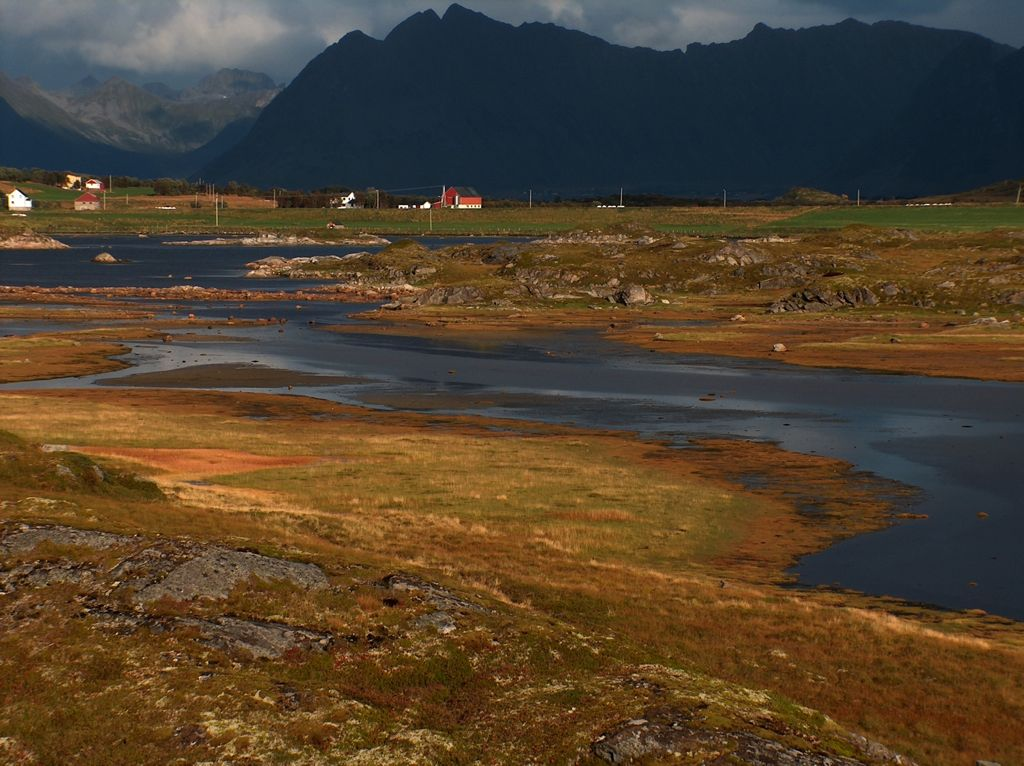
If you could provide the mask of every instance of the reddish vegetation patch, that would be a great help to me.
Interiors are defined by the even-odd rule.
[[[320,459],[312,456],[298,456],[276,457],[259,455],[247,452],[215,449],[178,449],[132,448],[77,446],[73,450],[86,454],[132,460],[172,474],[185,474],[191,477],[204,477],[268,469],[308,465]]]

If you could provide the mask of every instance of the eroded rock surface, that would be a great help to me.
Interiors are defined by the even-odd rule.
[[[787,297],[773,303],[769,310],[772,314],[793,311],[819,312],[834,309],[876,305],[879,299],[869,288],[861,286],[825,287],[811,286],[798,291]]]
[[[693,728],[685,723],[667,718],[661,720],[636,719],[624,722],[603,735],[591,745],[591,751],[594,756],[608,763],[621,764],[643,763],[652,758],[666,758],[687,757],[689,764],[698,762],[712,766],[743,764],[747,766],[865,766],[865,762],[848,758],[811,752],[789,747],[778,742],[744,732],[710,730]]]
[[[227,598],[235,588],[255,578],[268,582],[285,582],[296,588],[315,590],[329,587],[328,578],[316,565],[187,541],[157,540],[68,527],[0,524],[0,593],[11,593],[69,583],[81,590],[82,617],[91,617],[97,626],[122,632],[133,632],[144,627],[157,634],[178,629],[192,630],[203,644],[230,651],[242,651],[255,658],[276,658],[291,650],[325,650],[334,643],[331,634],[299,626],[233,616],[169,616],[151,613],[152,604],[165,599],[182,604]],[[124,557],[113,567],[99,561],[96,555]]]

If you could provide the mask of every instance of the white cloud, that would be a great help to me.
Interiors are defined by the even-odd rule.
[[[196,60],[213,67],[229,66],[245,59],[252,50],[270,46],[287,36],[289,27],[258,4],[241,0],[213,3],[196,0],[178,0],[166,3],[169,8],[162,17],[157,19],[138,17],[125,38],[116,42],[103,36],[68,41],[73,45],[77,44],[87,60],[111,67],[121,67],[143,73],[189,70],[194,69]]]
[[[552,21],[570,24],[578,24],[584,21],[585,17],[584,9],[582,3],[575,0],[540,0],[539,4],[545,10]]]
[[[277,79],[287,80],[322,49],[356,28],[381,39],[405,17],[429,7],[443,14],[450,0],[145,0],[0,0],[0,70],[68,83],[90,72],[182,79],[228,65],[268,72]],[[464,5],[515,25],[525,21],[551,21],[620,43],[665,49],[682,48],[692,42],[724,42],[742,37],[759,21],[778,27],[800,27],[837,22],[850,15],[869,21],[893,17],[934,26],[971,29],[1015,45],[1024,44],[1024,2],[1012,0],[631,0],[462,0]]]

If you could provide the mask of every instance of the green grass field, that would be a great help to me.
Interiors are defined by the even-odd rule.
[[[27,194],[34,200],[44,202],[64,202],[73,201],[84,192],[80,190],[66,190],[33,182],[17,183],[17,187]],[[116,189],[108,193],[108,198],[124,199],[126,195],[130,197],[147,196],[152,195],[155,190],[151,187],[130,187],[132,188]]]
[[[0,230],[26,228],[50,234],[101,233],[134,233],[169,234],[288,232],[328,238],[328,222],[346,227],[334,233],[361,232],[398,236],[443,235],[539,236],[576,230],[601,231],[642,229],[703,236],[754,236],[772,233],[794,233],[842,228],[849,225],[955,232],[1024,227],[1024,207],[968,205],[949,207],[876,206],[811,208],[804,207],[662,208],[601,209],[594,207],[485,208],[481,210],[399,210],[253,209],[230,205],[220,213],[218,225],[211,206],[195,209],[175,199],[167,202],[178,209],[133,208],[122,191],[107,196],[108,210],[83,213],[65,209],[36,209],[26,219],[0,216]],[[23,189],[41,201],[68,201],[78,194],[29,184]],[[147,189],[128,189],[128,195],[146,194]]]
[[[985,231],[1001,228],[1024,228],[1024,208],[1011,205],[991,206],[912,207],[906,206],[876,206],[832,208],[821,208],[807,211],[777,224],[769,224],[764,228],[785,230],[804,229],[815,230],[840,228],[851,225],[863,225],[885,228],[900,228],[937,231]]]

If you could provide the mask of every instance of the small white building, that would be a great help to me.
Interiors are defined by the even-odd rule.
[[[350,192],[347,196],[339,198],[332,198],[330,201],[332,208],[339,209],[351,209],[356,207],[356,196],[354,192]]]
[[[102,181],[93,178],[85,181],[84,187],[86,191],[104,191],[105,187]]]
[[[15,212],[31,211],[33,205],[32,199],[25,194],[20,189],[15,188],[14,190],[6,194],[7,206],[10,211]]]

